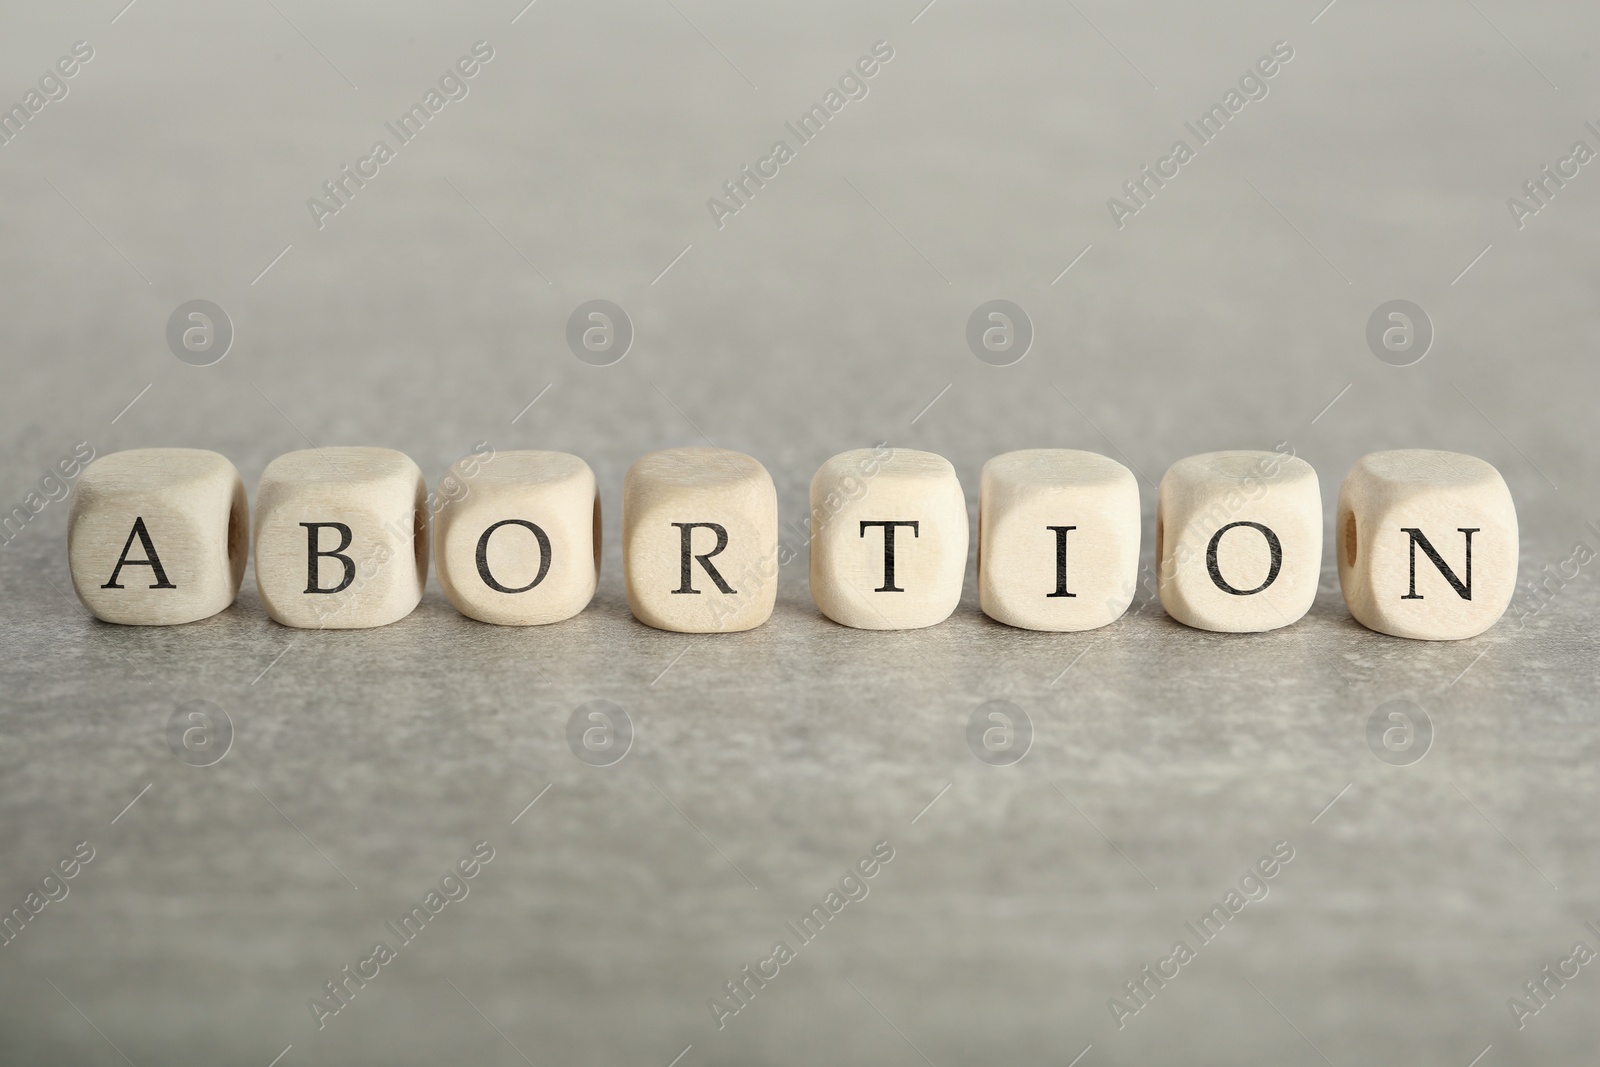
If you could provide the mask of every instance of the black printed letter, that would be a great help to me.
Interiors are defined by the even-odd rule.
[[[1458,528],[1465,536],[1465,581],[1459,580],[1419,528],[1400,528],[1410,537],[1409,546],[1410,592],[1399,599],[1425,599],[1416,590],[1416,550],[1419,546],[1462,599],[1471,601],[1472,567],[1472,550],[1471,535],[1481,528]]]
[[[1067,532],[1077,528],[1074,526],[1047,526],[1046,529],[1056,532],[1056,564],[1057,576],[1056,591],[1048,594],[1046,598],[1062,597],[1075,598],[1076,594],[1067,591]]]
[[[1244,521],[1237,521],[1221,527],[1214,535],[1209,544],[1206,557],[1208,570],[1211,578],[1218,588],[1230,594],[1242,596],[1261,592],[1273,583],[1278,575],[1282,564],[1282,550],[1280,540],[1271,529],[1259,523]],[[1233,528],[1242,526],[1256,529],[1265,537],[1270,551],[1270,564],[1265,580],[1257,587],[1250,589],[1239,589],[1227,583],[1221,575],[1218,562],[1218,550],[1223,534]]]
[[[151,567],[156,582],[148,588],[175,589],[175,585],[169,582],[141,516],[136,518],[112,575],[109,580],[101,588],[121,589],[126,587],[117,584],[121,569],[126,565],[146,565]],[[128,560],[127,555],[135,537],[139,539],[146,557],[141,560]]]
[[[478,540],[476,548],[476,563],[479,574],[484,583],[497,592],[512,594],[528,591],[539,585],[548,572],[551,560],[551,545],[545,532],[533,522],[517,519],[508,519],[497,522],[486,529]],[[534,534],[540,549],[540,565],[536,575],[530,583],[520,588],[503,587],[490,573],[487,558],[487,550],[491,535],[498,529],[507,525],[518,525],[526,528]]]
[[[351,545],[353,535],[349,525],[336,522],[308,523],[302,522],[302,526],[308,530],[308,583],[304,593],[329,594],[338,593],[350,586],[356,575],[356,565],[349,556],[341,554]],[[325,556],[339,559],[343,565],[344,577],[340,584],[332,588],[320,588],[318,582],[319,558]],[[341,542],[331,551],[319,551],[318,544],[321,528],[333,528],[340,532]]]
[[[869,527],[884,527],[884,584],[873,591],[882,592],[902,592],[906,590],[895,585],[895,527],[910,527],[914,537],[920,537],[919,521],[860,521],[860,536],[864,539],[866,531]]]
[[[735,594],[735,590],[730,587],[710,561],[711,557],[718,555],[728,546],[728,533],[723,525],[707,522],[671,523],[681,531],[681,587],[670,592],[677,594],[697,594],[701,592],[692,587],[691,559],[697,560],[720,591],[725,594]],[[697,555],[692,554],[691,544],[692,532],[694,528],[707,528],[715,532],[717,539],[716,547],[709,552]]]

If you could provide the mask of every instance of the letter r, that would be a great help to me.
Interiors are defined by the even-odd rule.
[[[681,557],[680,587],[670,592],[677,594],[698,594],[702,592],[692,587],[692,562],[697,560],[722,594],[736,594],[709,560],[727,548],[729,537],[726,529],[722,524],[707,522],[695,522],[683,523],[675,522],[670,524],[680,530]],[[692,550],[692,533],[695,528],[707,528],[714,532],[717,539],[715,547],[711,551],[701,554],[694,554]]]

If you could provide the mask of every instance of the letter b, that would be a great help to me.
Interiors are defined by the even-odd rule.
[[[304,591],[308,594],[330,594],[342,592],[352,584],[356,575],[355,561],[343,552],[350,547],[353,535],[350,526],[339,522],[301,522],[301,526],[307,530],[307,583]],[[319,561],[322,557],[338,559],[343,567],[343,579],[335,586],[324,588],[319,584]],[[320,532],[324,529],[337,530],[341,541],[332,550],[319,548]]]

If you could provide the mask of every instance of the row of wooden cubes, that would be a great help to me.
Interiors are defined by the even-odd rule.
[[[257,585],[266,612],[283,625],[312,628],[372,627],[397,622],[417,606],[427,579],[430,543],[440,586],[463,615],[499,625],[547,624],[574,616],[594,597],[600,564],[601,522],[595,475],[582,459],[564,452],[479,450],[455,463],[431,495],[415,462],[393,449],[349,447],[300,450],[271,461],[258,484],[253,527]],[[1429,450],[1375,452],[1358,461],[1341,485],[1336,520],[1336,564],[1346,603],[1355,619],[1375,630],[1408,638],[1461,639],[1481,633],[1500,617],[1515,590],[1518,524],[1510,492],[1494,467],[1472,456]],[[77,482],[69,522],[69,563],[78,595],[98,619],[125,624],[178,624],[209,617],[235,600],[252,537],[245,491],[234,464],[213,451],[157,448],[114,453],[92,463]],[[1291,624],[1310,609],[1320,580],[1324,528],[1319,480],[1308,462],[1282,452],[1226,450],[1175,462],[1160,483],[1155,527],[1156,585],[1165,610],[1180,623],[1217,632],[1264,631]],[[1141,534],[1140,494],[1132,472],[1106,456],[1076,450],[1038,449],[1000,454],[982,468],[977,571],[980,606],[998,622],[1032,630],[1075,631],[1103,626],[1124,614],[1137,589]],[[641,623],[679,632],[732,632],[760,626],[774,611],[779,570],[797,551],[781,542],[775,488],[766,468],[747,455],[710,447],[651,452],[632,465],[623,484],[623,556],[628,605]],[[968,513],[952,464],[936,454],[879,445],[827,459],[811,481],[810,514],[794,528],[810,546],[810,591],[820,611],[840,624],[867,629],[913,629],[944,621],[960,601],[968,550]]]

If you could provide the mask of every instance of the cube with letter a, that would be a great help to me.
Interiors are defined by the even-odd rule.
[[[126,450],[101,457],[87,467],[74,490],[68,523],[68,550],[71,575],[78,596],[96,617],[107,622],[141,625],[165,625],[192,622],[216,614],[234,603],[248,558],[249,533],[248,507],[241,478],[233,463],[215,452],[180,447]]]

